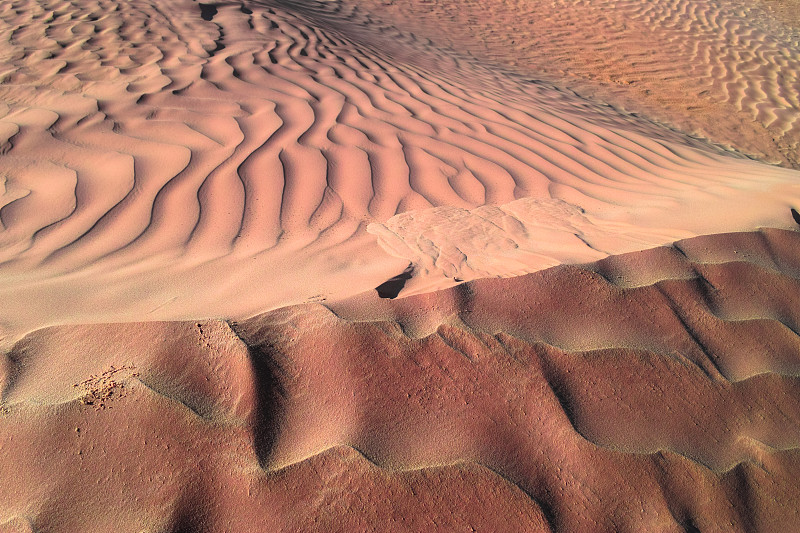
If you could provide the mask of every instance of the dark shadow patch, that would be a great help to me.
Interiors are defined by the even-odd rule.
[[[547,486],[547,482],[540,476],[533,479],[516,479],[502,468],[498,468],[482,464],[481,466],[492,472],[497,476],[506,481],[525,494],[530,501],[541,510],[543,516],[548,526],[547,532],[563,531],[563,517],[558,515],[553,504],[553,491]],[[500,442],[514,442],[513,449],[524,449],[525,445],[520,440],[512,431],[500,430],[502,434]]]
[[[250,363],[253,374],[254,390],[254,411],[249,421],[254,451],[259,465],[263,469],[269,468],[274,448],[277,442],[285,415],[287,393],[286,384],[289,380],[286,369],[288,364],[286,357],[279,347],[271,340],[270,333],[262,331],[248,332],[249,327],[233,322],[227,322],[231,330],[247,348]]]
[[[251,424],[254,451],[259,464],[263,468],[268,468],[274,447],[279,437],[281,422],[284,417],[286,392],[282,378],[284,372],[277,359],[279,351],[267,340],[254,344],[244,343],[247,347],[255,384],[255,412]],[[230,324],[232,330],[244,342],[236,328],[236,324]]]
[[[742,529],[746,531],[756,531],[758,522],[755,516],[755,511],[758,504],[758,496],[754,489],[752,477],[749,472],[751,463],[740,463],[724,475],[727,487],[726,491],[738,514],[739,518],[742,522]]]
[[[702,533],[700,528],[699,528],[692,517],[688,517],[684,522],[680,524],[686,533]]]
[[[215,40],[215,48],[209,54],[213,56],[215,53],[225,49],[225,45],[221,42],[221,38],[220,40]]]
[[[561,375],[561,371],[557,364],[553,361],[546,348],[540,345],[534,345],[534,352],[537,356],[541,365],[541,372],[543,377],[549,386],[556,400],[569,420],[574,430],[584,438],[593,442],[582,430],[582,425],[579,416],[574,407],[577,403],[574,398],[572,391]]]
[[[691,501],[691,496],[687,494],[686,490],[680,481],[679,476],[675,476],[670,467],[670,462],[662,451],[652,455],[652,463],[654,467],[654,473],[655,479],[660,488],[672,519],[682,528],[685,533],[692,533],[699,531],[694,520],[691,516],[692,511],[686,500],[688,495]]]
[[[212,21],[214,16],[218,13],[217,4],[207,4],[201,3],[199,5],[201,12],[201,16],[203,20],[208,21]]]
[[[395,299],[404,287],[406,283],[413,276],[413,265],[411,264],[400,274],[393,277],[376,287],[376,290],[380,298]]]
[[[1,356],[5,359],[0,361],[0,365],[4,366],[3,371],[5,378],[3,382],[0,382],[0,404],[4,401],[12,391],[24,373],[25,361],[28,357],[26,348],[24,342],[19,342],[7,353]]]
[[[792,208],[790,210],[793,219],[799,226],[800,224],[800,214],[796,209]]]
[[[253,11],[245,6],[243,4],[240,8],[240,11],[243,13],[248,15],[252,15],[253,13]]]
[[[203,491],[200,487],[197,479],[192,479],[185,488],[184,486],[184,491],[179,497],[172,518],[172,522],[168,530],[171,533],[206,533],[208,529],[207,525],[209,517],[206,508]]]

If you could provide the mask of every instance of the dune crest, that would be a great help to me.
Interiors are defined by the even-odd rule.
[[[554,531],[724,530],[738,532],[792,530],[800,469],[800,391],[797,386],[800,369],[800,231],[767,230],[688,239],[673,246],[616,256],[582,266],[567,265],[508,279],[482,279],[441,291],[388,301],[368,292],[343,302],[286,307],[242,322],[206,321],[57,326],[33,332],[15,346],[0,371],[3,401],[0,413],[0,479],[15,483],[0,500],[0,524],[9,530],[88,531],[128,530],[295,531],[429,530]],[[104,405],[87,402],[90,390],[98,390]]]

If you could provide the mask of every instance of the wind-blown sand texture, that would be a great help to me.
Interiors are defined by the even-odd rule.
[[[800,200],[800,36],[786,3],[727,0],[488,1],[350,0],[199,2],[188,0],[23,0],[0,4],[0,344],[5,352],[0,369],[0,531],[787,531],[798,518],[800,315],[798,232]]]
[[[689,131],[758,156],[797,167],[800,150],[797,57],[800,5],[796,0],[728,1],[661,0],[656,2],[607,0],[559,0],[551,2],[505,1],[418,2],[414,0],[396,0],[381,3],[403,27],[428,28],[442,18],[460,21],[436,38],[475,56],[497,62],[523,73],[533,71],[542,76],[550,76],[565,85],[667,121]]]

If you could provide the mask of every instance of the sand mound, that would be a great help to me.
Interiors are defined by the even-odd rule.
[[[0,14],[8,63],[0,88],[4,101],[0,254],[1,323],[9,336],[48,324],[94,321],[246,316],[289,304],[352,295],[375,286],[413,264],[417,291],[450,286],[460,279],[531,272],[548,266],[646,248],[705,233],[793,225],[788,208],[800,205],[797,172],[754,162],[638,116],[588,100],[554,85],[511,74],[382,23],[357,5],[338,2],[304,3],[199,4],[192,2],[58,2],[8,4]],[[773,115],[783,88],[749,93],[750,103]],[[746,27],[726,24],[742,51],[759,40]],[[495,260],[497,241],[514,250]],[[567,213],[570,223],[539,223]],[[464,219],[464,230],[455,233],[448,228]],[[793,48],[783,63],[791,71]],[[781,73],[779,86],[794,83]]]
[[[390,301],[368,293],[326,308],[316,303],[283,309],[231,326],[221,321],[54,327],[34,332],[17,345],[6,360],[0,428],[0,478],[13,485],[0,502],[0,515],[9,531],[361,531],[486,530],[493,531],[790,530],[795,522],[800,435],[797,376],[800,371],[800,265],[798,232],[771,231],[691,239],[676,246],[618,256],[582,267],[564,266],[512,279],[481,280],[444,291]],[[86,392],[74,383],[117,387],[100,406],[85,402]]]

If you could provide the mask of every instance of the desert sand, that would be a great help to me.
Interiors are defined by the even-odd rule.
[[[0,490],[0,532],[559,531],[794,531],[800,521],[800,213],[800,25],[794,0],[248,0],[204,4],[191,0],[18,0],[0,4]]]

